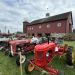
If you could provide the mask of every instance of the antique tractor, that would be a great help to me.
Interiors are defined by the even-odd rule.
[[[27,39],[23,40],[13,40],[9,42],[10,46],[9,55],[11,57],[16,56],[16,63],[18,67],[20,64],[20,59],[19,52],[21,52],[21,53],[25,58],[25,54],[27,54],[29,52],[33,51],[35,46],[35,44],[34,43],[30,43],[30,39]]]
[[[61,71],[58,70],[53,68],[51,64],[51,66],[49,68],[48,63],[52,63],[53,58],[58,55],[59,56],[61,57],[64,53],[66,53],[67,59],[67,63],[68,65],[72,65],[72,61],[75,61],[73,60],[75,59],[72,60],[72,47],[68,47],[67,45],[61,47],[56,44],[52,42],[48,42],[50,43],[46,43],[40,44],[35,46],[34,50],[35,54],[34,55],[34,59],[30,60],[27,60],[25,63],[25,69],[26,73],[31,73],[34,69],[38,68],[37,69],[41,68],[45,70],[51,75],[61,75]],[[43,71],[42,69],[41,71]]]
[[[5,55],[7,55],[9,50],[10,45],[9,44],[9,39],[2,38],[1,40],[0,38],[0,51],[3,51]]]
[[[27,40],[14,40],[9,42],[10,44],[10,56],[14,56],[18,54],[19,51],[21,51],[23,55],[28,52],[33,50],[34,48],[34,44],[31,44],[29,39],[25,39]]]

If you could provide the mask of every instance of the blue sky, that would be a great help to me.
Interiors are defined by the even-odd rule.
[[[73,17],[73,25],[74,25],[73,27],[75,28],[75,0],[0,0],[0,30],[3,32],[7,32],[9,28],[10,32],[23,31],[23,26],[22,22],[25,21],[23,20],[31,22],[33,20],[41,18],[44,18],[46,13],[49,12],[51,16],[54,15],[70,11],[72,11]],[[48,7],[48,11],[47,9]]]

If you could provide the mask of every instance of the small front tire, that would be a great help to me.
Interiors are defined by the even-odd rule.
[[[34,69],[34,65],[32,64],[28,61],[25,62],[25,68],[24,66],[25,70],[25,71],[27,74],[32,72]]]

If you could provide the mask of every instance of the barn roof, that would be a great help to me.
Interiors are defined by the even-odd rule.
[[[41,23],[53,21],[60,20],[67,19],[70,14],[71,14],[71,20],[72,18],[72,12],[70,12],[72,11],[60,14],[53,16],[47,17],[49,18],[44,18],[32,21],[29,25],[31,25]],[[73,24],[73,23],[72,22],[72,24]]]

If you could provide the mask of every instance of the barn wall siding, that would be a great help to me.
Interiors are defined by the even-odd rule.
[[[35,25],[27,26],[27,33],[31,33],[29,34],[36,33],[65,33],[66,32],[65,28],[67,24],[67,20],[58,20],[60,21],[56,21],[45,23]],[[61,23],[61,27],[56,26],[58,25],[56,24]],[[47,29],[47,25],[50,25],[49,29],[48,27]],[[41,26],[41,28],[38,27]]]

